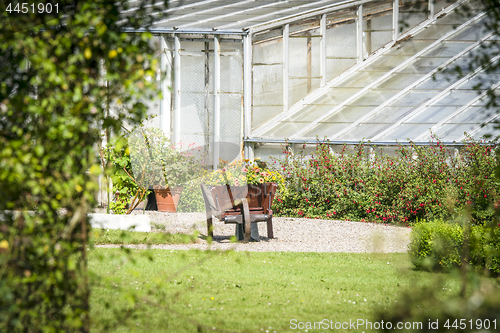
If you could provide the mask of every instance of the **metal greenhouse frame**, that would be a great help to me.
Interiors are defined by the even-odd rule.
[[[163,12],[169,14],[167,18],[156,22],[152,31],[157,39],[162,72],[173,74],[161,85],[164,97],[153,112],[160,115],[157,125],[176,143],[189,141],[208,148],[215,169],[219,160],[231,160],[244,153],[245,158],[264,157],[267,151],[255,152],[255,145],[290,143],[313,143],[322,128],[331,128],[326,141],[332,144],[356,144],[359,140],[343,136],[386,109],[390,109],[393,102],[413,93],[417,86],[426,82],[447,65],[460,61],[482,43],[490,40],[491,34],[481,34],[455,53],[433,58],[425,55],[468,28],[476,29],[485,14],[478,11],[474,17],[466,21],[446,23],[451,28],[442,33],[435,21],[450,13],[466,1],[458,1],[451,5],[444,0],[313,0],[309,1],[295,0],[284,1],[272,0],[203,0],[179,1],[171,0],[172,6]],[[419,71],[418,79],[408,84],[383,100],[350,123],[327,121],[379,85],[417,61],[427,57],[438,64],[426,71]],[[368,75],[365,69],[381,60],[385,53],[398,49],[419,33],[434,34],[412,54],[402,55],[403,60],[354,90],[343,95],[340,87],[349,79]],[[370,141],[376,145],[393,145],[399,139],[387,136],[420,113],[481,73],[480,68],[441,90],[392,123],[379,124]],[[487,92],[469,100],[442,119],[417,127],[421,129],[428,125],[433,131],[448,125],[446,123],[468,108],[476,105]],[[420,144],[426,144],[427,136],[422,132],[412,138]],[[328,106],[316,101],[326,96],[330,99]],[[495,77],[493,88],[497,89],[499,80]],[[131,9],[123,15],[133,15],[135,9]],[[445,143],[457,146],[456,139]],[[401,19],[409,23],[402,26]],[[460,27],[451,29],[452,24]]]

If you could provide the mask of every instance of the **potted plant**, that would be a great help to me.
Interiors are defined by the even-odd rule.
[[[232,162],[226,165],[221,165],[219,169],[207,175],[204,180],[204,183],[215,186],[228,186],[231,192],[234,197],[246,197],[249,203],[249,208],[262,206],[262,203],[267,201],[268,194],[266,190],[270,183],[276,183],[279,191],[283,183],[283,177],[277,171],[273,171],[268,168],[265,162],[260,161],[260,159],[250,160],[246,159]]]
[[[142,176],[136,177],[144,180],[144,186],[154,190],[158,211],[175,212],[181,195],[183,186],[191,180],[198,177],[201,171],[201,162],[200,154],[201,148],[196,148],[194,144],[188,146],[189,151],[181,151],[183,144],[173,145],[170,141],[159,128],[139,128],[133,131],[129,137],[129,142],[131,157],[131,161],[134,174]]]

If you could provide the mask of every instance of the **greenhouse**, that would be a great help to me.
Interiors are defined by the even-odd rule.
[[[458,146],[467,133],[475,139],[487,134],[500,134],[494,129],[495,110],[486,108],[487,88],[495,90],[500,82],[500,73],[485,73],[483,68],[469,68],[469,63],[483,44],[496,42],[492,33],[483,27],[488,15],[473,3],[465,1],[451,3],[446,0],[429,1],[413,0],[316,0],[312,1],[246,0],[192,0],[188,1],[171,1],[165,19],[157,21],[153,30],[155,44],[167,79],[162,82],[163,100],[151,103],[150,113],[158,115],[150,125],[162,129],[173,141],[204,146],[216,168],[214,161],[259,157],[263,159],[281,154],[283,144],[314,144],[318,139],[333,145],[355,144],[362,140],[383,148],[410,141],[427,145],[433,132],[448,146]],[[467,16],[456,12],[464,3],[470,8]],[[125,15],[134,15],[132,9]],[[497,55],[490,62],[499,60]]]

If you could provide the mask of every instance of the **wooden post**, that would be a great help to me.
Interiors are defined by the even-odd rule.
[[[366,23],[366,30],[365,47],[366,57],[368,57],[372,51],[372,24],[371,19],[368,19]]]
[[[307,85],[307,92],[310,93],[312,88],[312,41],[311,37],[307,37]]]

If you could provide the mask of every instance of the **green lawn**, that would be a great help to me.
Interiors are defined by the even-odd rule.
[[[113,244],[123,245],[134,244],[145,244],[149,245],[158,244],[182,244],[193,243],[198,239],[198,235],[196,233],[191,235],[176,234],[157,232],[139,232],[122,230],[102,229],[93,228],[91,232],[91,241],[94,245]]]
[[[96,248],[89,252],[89,270],[96,275],[91,297],[91,314],[94,331],[137,332],[196,332],[200,323],[199,330],[214,332],[230,331],[247,332],[289,332],[306,331],[291,328],[290,321],[295,318],[299,322],[311,322],[326,319],[337,322],[361,319],[372,319],[374,310],[391,307],[405,289],[416,285],[432,283],[435,274],[413,271],[407,254],[300,253],[263,253],[231,252],[221,253],[193,251],[147,250],[131,250],[132,257],[116,249]],[[443,275],[447,280],[446,292],[457,291],[460,284],[450,276]],[[308,332],[334,331],[322,329]],[[180,270],[179,275],[172,275]]]

